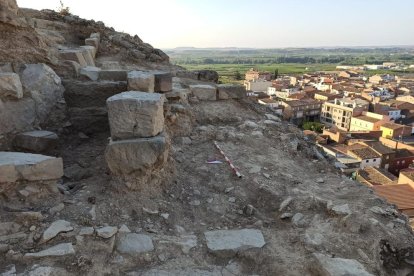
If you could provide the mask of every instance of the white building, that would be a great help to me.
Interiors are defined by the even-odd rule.
[[[259,80],[244,81],[244,85],[247,91],[260,92],[267,92],[267,89],[272,86],[272,82],[270,81],[269,81],[258,79]]]

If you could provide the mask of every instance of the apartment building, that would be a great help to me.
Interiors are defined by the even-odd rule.
[[[322,109],[320,117],[321,122],[328,126],[336,126],[339,130],[349,131],[352,117],[360,116],[364,111],[367,111],[369,106],[369,102],[358,98],[354,99],[350,98],[344,98],[340,99],[334,99],[336,100],[326,102],[322,104]]]

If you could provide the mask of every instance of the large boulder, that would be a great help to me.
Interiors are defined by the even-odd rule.
[[[13,183],[19,181],[32,181],[55,180],[61,178],[63,175],[63,162],[61,158],[52,157],[43,155],[14,152],[0,152],[0,183]]]
[[[169,140],[162,134],[155,137],[134,139],[118,141],[111,141],[106,149],[105,156],[107,164],[113,175],[114,175],[125,181],[127,186],[133,189],[138,189],[144,186],[147,187],[151,184],[149,180],[155,177],[157,173],[161,171],[167,162],[169,149]]]
[[[5,99],[9,98],[14,99],[19,99],[23,97],[23,90],[19,75],[14,73],[0,73],[0,98]]]
[[[21,74],[21,81],[24,89],[24,93],[32,98],[36,104],[36,116],[39,122],[44,122],[52,109],[59,101],[63,100],[63,93],[64,89],[62,85],[61,80],[57,74],[48,66],[44,64],[28,64]]]
[[[162,95],[157,93],[149,93],[134,91],[124,92],[111,97],[107,100],[108,114],[112,140],[126,139],[144,137],[152,137],[157,135],[163,131],[164,125],[163,105],[166,98]]]

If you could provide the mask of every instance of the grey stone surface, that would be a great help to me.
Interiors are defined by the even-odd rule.
[[[30,258],[53,257],[69,255],[71,255],[75,254],[75,251],[72,244],[70,243],[63,243],[56,245],[42,251],[34,253],[26,253],[23,257]]]
[[[144,137],[152,137],[157,135],[163,131],[164,125],[164,112],[163,107],[165,99],[163,95],[156,93],[150,93],[131,91],[118,94],[112,97],[107,100],[109,122],[111,131],[111,136],[114,140]]]
[[[63,220],[58,220],[54,222],[44,231],[44,232],[42,236],[41,243],[44,243],[52,239],[58,235],[59,233],[72,231],[74,229],[73,228],[70,223],[70,222]]]
[[[23,97],[23,88],[20,79],[19,75],[14,73],[1,73],[0,71],[0,99],[5,99],[9,98],[14,99],[19,99]]]
[[[118,232],[118,228],[116,227],[110,226],[106,226],[101,228],[96,229],[97,236],[107,239],[111,237],[117,233]]]
[[[172,77],[171,73],[167,72],[164,72],[156,71],[151,73],[155,74],[154,75],[154,91],[157,92],[162,92],[160,93],[168,92],[172,90]]]
[[[317,265],[316,269],[319,274],[317,275],[326,276],[374,276],[366,271],[363,265],[357,261],[352,259],[334,258],[318,253],[313,253],[314,258],[316,259]]]
[[[128,90],[131,91],[154,92],[155,83],[155,79],[154,74],[148,72],[140,71],[130,71],[127,76],[128,80]]]
[[[217,85],[219,99],[223,100],[228,99],[241,99],[246,97],[247,95],[246,91],[244,86],[239,85],[225,84],[221,84]]]
[[[84,76],[93,81],[97,81],[99,78],[100,73],[101,69],[97,67],[89,66],[81,68],[79,74],[82,76]]]
[[[63,175],[63,162],[61,158],[58,158],[35,154],[12,152],[0,152],[0,183],[21,181],[22,180],[32,181],[47,180],[55,180],[61,178]]]
[[[202,101],[214,101],[217,99],[216,95],[216,91],[217,91],[216,87],[211,85],[190,85],[190,89],[193,95],[198,99]]]
[[[153,245],[151,237],[147,235],[132,233],[124,233],[126,234],[121,234],[119,235],[116,247],[118,252],[125,254],[138,254],[153,251],[154,249],[154,245]]]
[[[167,160],[168,154],[168,145],[166,139],[163,135],[159,135],[151,138],[143,138],[131,140],[126,140],[110,142],[106,149],[105,156],[108,165],[112,173],[119,176],[134,174],[145,174],[152,169],[161,168]]]
[[[219,251],[233,251],[235,252],[252,248],[262,248],[265,244],[264,238],[261,231],[256,229],[243,229],[239,230],[225,230],[209,231],[204,233],[206,240],[208,249],[214,252]]]
[[[101,70],[99,73],[99,80],[110,81],[127,81],[127,73],[129,73],[125,70],[117,70],[113,69],[115,70]]]
[[[18,149],[37,153],[46,152],[56,147],[58,143],[59,138],[54,132],[41,130],[32,131],[21,133],[16,136],[14,140],[14,147]]]
[[[21,229],[21,225],[14,222],[0,222],[0,236],[2,236],[11,234],[16,233]]]

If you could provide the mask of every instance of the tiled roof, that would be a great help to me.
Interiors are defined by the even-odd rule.
[[[357,117],[353,117],[356,119],[372,123],[376,123],[382,120],[375,118],[367,116],[359,116]]]
[[[414,189],[408,184],[400,184],[396,185],[381,185],[372,187],[377,195],[383,197],[390,203],[397,205],[398,209],[402,210],[414,208]]]
[[[372,149],[368,147],[363,147],[365,148],[360,148],[349,150],[349,152],[355,156],[360,159],[369,159],[380,158],[380,155]]]
[[[366,182],[372,185],[388,185],[397,184],[397,177],[386,171],[385,170],[373,167],[367,167],[362,170],[359,171],[359,175],[366,180]]]
[[[389,122],[382,124],[381,128],[382,127],[385,127],[386,128],[395,130],[403,127],[403,125],[393,123]]]

